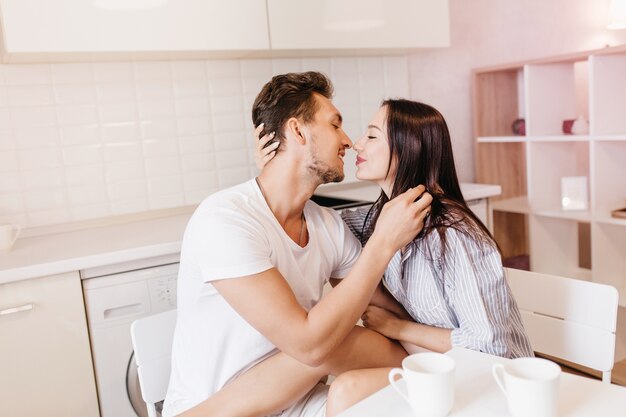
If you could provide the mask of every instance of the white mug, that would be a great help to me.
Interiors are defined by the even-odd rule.
[[[497,384],[506,396],[510,414],[514,417],[557,417],[558,386],[561,370],[557,364],[548,360],[539,358],[516,358],[504,364],[497,363],[493,365],[492,372]]]
[[[589,132],[589,122],[582,116],[580,116],[576,119],[575,119],[572,125],[572,134],[578,135],[582,135],[590,133]]]
[[[18,224],[2,224],[0,227],[0,252],[9,251],[15,242],[19,235],[21,228]]]
[[[440,353],[427,352],[425,353],[417,353],[406,357],[402,363],[402,368],[393,368],[389,373],[388,377],[392,386],[411,406],[416,416],[431,417],[446,417],[450,412],[454,402],[454,376],[455,362],[452,358]],[[398,385],[398,380],[394,379],[400,374],[406,382],[406,395]]]

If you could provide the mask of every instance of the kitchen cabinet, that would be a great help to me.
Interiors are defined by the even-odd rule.
[[[626,220],[612,217],[610,212],[626,205],[626,178],[624,167],[626,159],[626,47],[621,46],[574,54],[475,70],[473,74],[474,124],[476,140],[476,179],[480,182],[498,183],[502,186],[501,200],[493,202],[494,232],[505,256],[528,256],[531,270],[538,272],[594,281],[615,286],[620,292],[616,360],[626,359]],[[587,177],[588,209],[566,210],[562,209],[561,178],[574,176]],[[588,131],[581,129],[575,134],[564,134],[564,120],[579,118],[589,120]],[[512,123],[517,119],[524,119],[525,131],[519,135],[512,134]]]
[[[67,53],[71,57],[81,53],[107,53],[162,52],[169,53],[207,51],[249,51],[269,49],[269,42],[265,0],[232,0],[226,1],[202,0],[169,1],[155,0],[0,0],[0,8],[5,51],[8,61],[15,61],[45,58],[50,54],[56,54],[57,58]]]
[[[271,29],[270,34],[272,50],[302,50],[389,49],[401,49],[450,46],[449,31],[448,0],[324,0],[313,2],[306,0],[268,0],[268,15]]]
[[[225,58],[289,56],[346,54],[350,51],[361,54],[371,51],[377,53],[397,53],[406,49],[449,46],[448,0],[232,0],[228,1],[204,0],[166,1],[161,0],[0,0],[0,24],[4,39],[3,62],[86,61],[97,60]]]
[[[98,417],[99,413],[80,279],[78,271],[57,275],[8,283],[0,285],[0,414],[13,417],[52,416],[67,416]]]

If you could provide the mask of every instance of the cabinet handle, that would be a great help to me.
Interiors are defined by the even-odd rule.
[[[31,302],[31,304],[27,304],[15,307],[0,310],[0,316],[12,314],[31,310],[35,307],[34,306]]]
[[[134,315],[139,314],[144,312],[143,305],[142,303],[137,303],[135,304],[127,305],[113,308],[104,310],[104,319],[113,319],[118,318],[123,316]]]

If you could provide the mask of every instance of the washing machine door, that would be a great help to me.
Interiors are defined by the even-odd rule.
[[[141,393],[139,380],[137,371],[137,367],[134,356],[134,351],[130,357],[128,364],[126,375],[126,388],[129,400],[137,416],[142,417],[148,417],[146,405],[142,397]],[[160,413],[160,410],[156,410]]]

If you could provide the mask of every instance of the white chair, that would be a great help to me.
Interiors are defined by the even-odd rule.
[[[618,292],[614,287],[598,283],[527,271],[505,268],[509,285],[520,309],[522,320],[534,351],[600,371],[602,371],[602,382],[610,383],[614,360],[618,303]]]
[[[171,357],[172,343],[176,319],[176,309],[145,317],[134,321],[131,326],[131,335],[142,397],[146,404],[149,417],[157,417],[156,404],[164,399],[167,391],[171,368]]]

